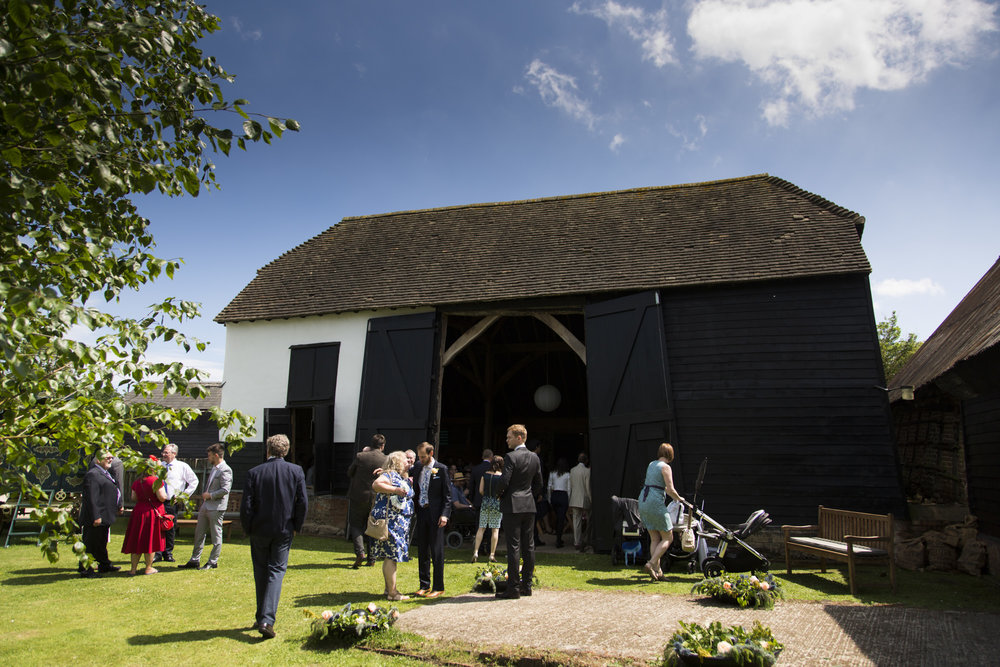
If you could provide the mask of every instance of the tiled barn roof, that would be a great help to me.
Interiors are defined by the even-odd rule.
[[[918,389],[940,377],[960,363],[1000,344],[1000,259],[998,259],[951,313],[891,380],[891,386],[911,385]]]
[[[859,241],[864,218],[781,179],[765,175],[703,183],[393,213],[345,219],[269,263],[215,318],[222,323],[378,309],[445,305],[727,283],[871,271]]]
[[[221,406],[222,382],[202,382],[196,383],[209,391],[209,395],[203,398],[194,398],[175,393],[169,394],[164,394],[162,383],[158,383],[151,396],[147,398],[130,393],[126,394],[124,398],[125,402],[150,402],[167,408],[178,409],[195,408],[205,411]]]

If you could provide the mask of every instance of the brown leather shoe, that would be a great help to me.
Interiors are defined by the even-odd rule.
[[[358,555],[360,556],[357,556],[352,566],[352,569],[359,569],[362,564],[364,561],[364,556],[362,555]]]
[[[443,593],[445,591],[439,590],[435,590],[426,594],[425,598],[435,598],[440,597]]]

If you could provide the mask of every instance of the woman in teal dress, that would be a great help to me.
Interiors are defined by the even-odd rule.
[[[472,562],[477,563],[479,550],[486,528],[491,529],[491,536],[489,562],[496,562],[495,553],[497,545],[502,516],[498,494],[500,489],[499,485],[503,472],[504,458],[495,455],[491,461],[491,469],[485,472],[479,482],[479,492],[482,499],[479,517],[479,522],[474,543]]]
[[[397,571],[397,563],[408,561],[408,531],[410,519],[413,514],[413,490],[406,475],[407,467],[406,455],[399,450],[389,454],[385,468],[373,484],[372,488],[376,495],[371,514],[375,519],[387,519],[388,535],[387,540],[373,540],[372,553],[373,557],[383,559],[383,574],[387,599],[391,601],[406,600],[408,596],[401,595],[396,587]]]
[[[649,573],[653,580],[661,580],[663,575],[659,562],[671,544],[673,526],[665,501],[666,495],[683,504],[683,499],[674,487],[670,464],[674,456],[673,447],[667,443],[661,443],[658,449],[658,458],[648,464],[643,488],[639,498],[639,506],[640,518],[650,537],[650,558],[643,568]]]

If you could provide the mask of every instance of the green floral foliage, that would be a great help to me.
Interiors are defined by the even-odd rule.
[[[723,573],[721,576],[704,580],[695,585],[692,589],[692,593],[706,594],[720,601],[737,604],[741,607],[750,607],[766,609],[774,608],[775,600],[784,597],[784,593],[778,581],[769,573],[763,574],[759,577],[755,575],[728,573]]]
[[[774,637],[770,629],[756,621],[748,632],[743,626],[724,627],[716,620],[705,627],[695,623],[678,622],[681,628],[671,637],[664,651],[663,666],[668,667],[691,664],[725,664],[745,666],[771,667],[784,647]]]
[[[473,589],[474,592],[497,592],[498,588],[503,589],[507,581],[507,568],[502,567],[496,563],[490,563],[476,571]],[[533,576],[532,586],[536,587],[540,584],[537,575]]]
[[[372,633],[382,631],[392,626],[399,617],[399,610],[394,606],[387,609],[370,602],[365,608],[354,609],[349,602],[339,613],[328,609],[318,615],[309,610],[304,610],[303,614],[312,619],[310,638],[319,641],[328,639],[342,643],[352,643]]]
[[[295,121],[249,115],[244,100],[225,101],[221,86],[233,78],[197,47],[198,39],[218,29],[219,21],[192,0],[0,0],[0,489],[43,509],[55,479],[78,480],[98,449],[109,449],[133,470],[145,465],[137,453],[122,446],[126,437],[159,445],[167,444],[161,430],[183,428],[201,413],[195,409],[169,409],[155,404],[154,390],[202,398],[201,372],[178,363],[153,363],[145,355],[153,343],[173,342],[184,352],[205,349],[205,343],[185,337],[175,326],[199,315],[198,304],[170,298],[150,306],[144,318],[121,317],[102,307],[162,276],[172,278],[181,261],[156,258],[148,220],[140,216],[133,200],[137,194],[198,195],[203,187],[217,187],[209,150],[228,154],[233,144],[244,150],[248,142],[269,141],[299,127]],[[73,544],[74,519],[65,508],[40,511],[42,550],[53,561],[57,559],[59,542]],[[251,418],[215,408],[211,412],[234,452],[253,432]],[[237,131],[208,122],[215,117],[238,119]],[[128,392],[139,400],[123,400]]]

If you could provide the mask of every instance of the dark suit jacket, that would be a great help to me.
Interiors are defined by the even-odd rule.
[[[240,510],[241,523],[245,534],[266,537],[287,536],[302,529],[308,505],[303,468],[298,465],[286,462],[283,458],[274,457],[251,469],[246,478]]]
[[[420,483],[423,467],[418,461],[411,470],[411,474],[414,482],[414,505],[417,515],[426,515],[436,519],[442,516],[450,517],[452,510],[451,482],[447,466],[435,460],[434,467],[438,472],[432,474],[428,486],[428,508],[420,508]]]
[[[96,519],[100,517],[102,526],[109,526],[115,522],[119,505],[119,492],[116,484],[101,467],[95,465],[88,470],[83,479],[82,500],[79,521],[81,527],[91,527]]]
[[[507,453],[505,457],[504,470],[500,483],[500,489],[501,509],[503,513],[532,513],[536,512],[535,499],[543,490],[540,461],[535,453],[524,447],[520,447]]]
[[[350,501],[349,516],[350,523],[362,529],[370,512],[372,496],[372,484],[375,480],[374,470],[385,467],[387,457],[383,450],[372,450],[365,452],[358,452],[347,471],[350,481],[347,495]]]
[[[478,509],[481,505],[482,496],[479,491],[479,484],[482,477],[491,467],[491,461],[484,460],[471,468],[470,473],[470,485],[471,501],[472,505]]]

